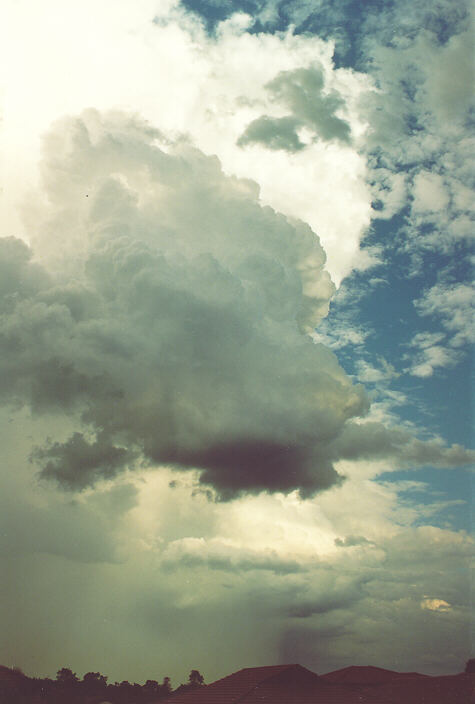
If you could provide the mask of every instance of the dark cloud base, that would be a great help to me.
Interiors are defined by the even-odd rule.
[[[222,444],[182,456],[172,453],[161,458],[162,462],[170,463],[182,468],[194,467],[203,470],[200,476],[200,483],[214,487],[222,500],[230,499],[245,493],[258,493],[263,491],[287,493],[296,489],[304,496],[309,496],[318,491],[323,490],[341,481],[342,477],[336,472],[329,462],[323,467],[321,461],[317,473],[309,455],[308,449],[281,445],[274,442],[251,441],[247,438],[238,441]]]

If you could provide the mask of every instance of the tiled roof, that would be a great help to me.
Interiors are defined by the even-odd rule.
[[[352,666],[321,675],[325,681],[330,682],[350,684],[370,684],[383,683],[397,678],[420,677],[424,678],[428,676],[413,672],[409,673],[401,673],[373,666]]]
[[[257,696],[270,688],[275,694],[276,690],[285,686],[283,680],[291,682],[295,687],[295,680],[317,680],[318,676],[299,665],[282,665],[252,668],[245,668],[205,687],[173,695],[162,704],[245,704],[256,701],[260,703],[267,699],[248,699],[252,694]]]
[[[160,704],[394,704],[402,702],[406,704],[456,704],[474,701],[470,698],[475,690],[475,676],[466,674],[438,677],[431,677],[414,673],[399,673],[372,667],[352,667],[320,676],[298,665],[281,665],[268,667],[246,668],[206,686],[173,695]]]

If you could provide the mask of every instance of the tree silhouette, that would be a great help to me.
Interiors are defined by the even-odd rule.
[[[151,702],[154,697],[155,699],[161,694],[161,688],[157,681],[148,679],[145,683],[142,688],[142,693],[145,698],[144,701],[148,701],[150,699]]]
[[[204,678],[198,670],[192,669],[189,675],[188,682],[192,687],[200,686],[204,684]]]
[[[166,694],[170,694],[172,691],[171,682],[170,677],[165,676],[163,679],[161,687],[162,692],[161,693],[165,696]]]
[[[465,671],[465,673],[475,673],[475,659],[469,659],[466,664]]]
[[[57,671],[56,679],[44,678],[31,678],[16,670],[0,666],[0,704],[105,704],[158,704],[159,701],[169,697],[173,692],[169,677],[164,677],[160,685],[157,680],[147,680],[144,685],[123,681],[107,685],[108,678],[99,672],[87,672],[81,680],[70,668],[63,667]],[[203,679],[198,670],[190,671],[188,682],[180,687],[186,690],[201,686]],[[2,676],[3,671],[7,672],[8,676]]]
[[[89,686],[96,687],[94,688],[106,686],[107,682],[107,676],[102,675],[98,672],[89,672],[84,675],[83,679],[83,683]]]
[[[62,685],[70,686],[74,685],[78,682],[78,678],[76,674],[70,669],[64,667],[57,671],[56,681]]]

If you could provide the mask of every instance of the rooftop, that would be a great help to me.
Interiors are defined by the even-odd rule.
[[[242,669],[209,685],[176,693],[165,700],[160,700],[162,704],[362,704],[393,704],[402,700],[407,704],[420,704],[429,700],[433,704],[452,704],[456,702],[469,701],[475,680],[475,676],[464,674],[440,677],[432,677],[415,673],[400,673],[374,667],[350,667],[320,676],[297,664],[282,665]]]

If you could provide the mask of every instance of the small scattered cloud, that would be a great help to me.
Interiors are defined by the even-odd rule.
[[[71,490],[79,490],[91,485],[98,479],[110,479],[127,466],[132,464],[137,454],[129,449],[112,445],[103,434],[99,434],[97,438],[90,442],[79,432],[75,432],[65,443],[50,442],[45,446],[35,448],[30,455],[31,461],[42,466],[41,474],[43,478],[56,480],[59,485]]]
[[[351,346],[358,348],[362,346],[369,335],[369,331],[362,328],[354,327],[350,325],[337,324],[330,326],[324,320],[315,332],[311,335],[314,342],[323,344],[332,349],[336,350]]]
[[[364,383],[381,383],[398,377],[399,375],[396,371],[393,365],[388,362],[383,357],[378,358],[379,365],[375,366],[366,361],[361,359],[356,362],[357,375],[359,380]]]
[[[325,87],[325,80],[322,68],[317,67],[301,68],[291,71],[284,71],[279,74],[271,81],[266,86],[271,96],[271,100],[290,108],[292,115],[308,127],[313,128],[317,137],[326,140],[336,139],[345,142],[349,142],[351,133],[350,124],[336,114],[345,105],[342,97],[334,90],[330,90]]]
[[[431,377],[437,368],[449,368],[456,365],[460,358],[460,354],[456,351],[450,348],[437,345],[425,347],[415,358],[412,365],[408,370],[411,375],[422,378]]]
[[[419,171],[414,178],[413,189],[413,208],[416,213],[423,212],[427,213],[434,212],[445,211],[449,203],[449,195],[443,179],[440,175],[431,171]]]
[[[299,128],[306,128],[314,141],[320,139],[327,141],[336,140],[345,143],[350,143],[351,131],[349,123],[336,115],[344,106],[344,99],[334,90],[325,89],[324,73],[320,67],[310,67],[281,72],[265,86],[271,103],[292,112],[284,117],[272,117],[264,115],[250,122],[236,143],[240,146],[257,143],[270,149],[284,149],[291,152],[296,152],[307,146],[299,139]]]
[[[250,123],[237,141],[238,146],[244,146],[255,143],[260,144],[270,149],[283,149],[291,152],[295,152],[304,148],[305,144],[299,140],[298,129],[300,125],[298,120],[291,116],[276,118],[263,115]]]
[[[442,282],[425,291],[421,298],[415,301],[414,305],[419,315],[426,317],[430,316],[440,320],[449,337],[448,342],[449,347],[457,348],[474,341],[475,331],[473,320],[473,286],[462,282],[454,283],[446,283]]]
[[[452,609],[451,605],[443,599],[425,597],[421,602],[421,608],[427,610],[440,613],[449,613]]]

